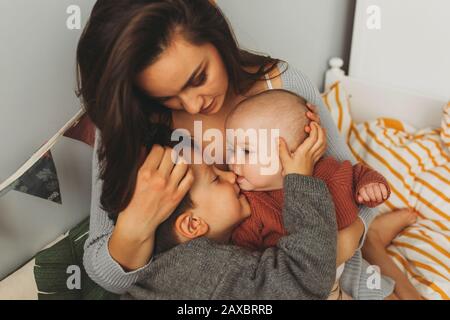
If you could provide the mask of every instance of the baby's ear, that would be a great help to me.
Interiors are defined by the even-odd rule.
[[[175,222],[175,229],[176,233],[189,240],[192,240],[199,237],[203,236],[207,233],[209,229],[209,225],[205,221],[199,217],[195,216],[192,211],[186,211],[177,218]]]

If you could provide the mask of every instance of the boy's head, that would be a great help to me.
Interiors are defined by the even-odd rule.
[[[309,123],[309,119],[305,116],[308,109],[306,105],[306,100],[299,96],[286,90],[277,89],[266,91],[251,97],[241,102],[228,116],[225,127],[234,130],[265,129],[269,135],[272,129],[278,129],[280,136],[285,139],[290,150],[293,151],[304,141],[307,135],[304,130],[305,126]],[[238,150],[245,153],[245,157],[244,161],[234,161],[230,159],[230,169],[238,176],[237,181],[241,189],[247,191],[261,191],[281,189],[283,185],[282,168],[278,164],[278,171],[269,175],[265,175],[261,174],[261,168],[265,165],[259,160],[261,154],[269,155],[271,160],[279,163],[278,146],[275,153],[271,152],[270,144],[276,143],[267,138],[267,143],[260,141],[249,141],[250,139],[245,139],[245,141],[239,141],[235,136],[227,136],[227,144],[229,149],[234,153]],[[248,156],[257,153],[258,157],[257,164],[251,162]],[[229,141],[230,137],[235,141]]]
[[[191,165],[194,175],[194,182],[190,190],[180,204],[168,219],[159,226],[156,233],[156,252],[163,252],[181,243],[203,236],[218,242],[228,242],[231,236],[232,231],[251,214],[249,205],[245,197],[240,193],[240,189],[236,183],[236,177],[234,173],[230,171],[223,171],[211,165],[201,164]]]

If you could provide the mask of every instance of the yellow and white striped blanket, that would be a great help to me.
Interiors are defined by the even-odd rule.
[[[416,223],[399,234],[388,249],[389,254],[425,299],[450,299],[450,103],[443,109],[442,128],[428,128],[418,130],[399,120],[393,119],[377,119],[373,121],[357,124],[351,120],[348,98],[340,83],[336,83],[323,97],[341,133],[345,138],[355,158],[383,174],[390,184],[392,192],[388,201],[378,207],[380,213],[407,207],[416,209],[420,215]]]

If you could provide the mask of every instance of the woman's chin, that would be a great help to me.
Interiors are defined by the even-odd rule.
[[[209,115],[213,115],[219,113],[224,105],[225,99],[224,97],[216,97],[215,100],[214,104],[215,104],[214,108],[209,112]]]

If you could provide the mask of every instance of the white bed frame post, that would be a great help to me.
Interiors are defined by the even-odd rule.
[[[342,81],[345,76],[345,72],[342,69],[344,62],[341,58],[335,57],[334,57],[329,60],[329,64],[330,68],[326,73],[325,78],[325,91],[329,90],[332,85],[338,81]]]

